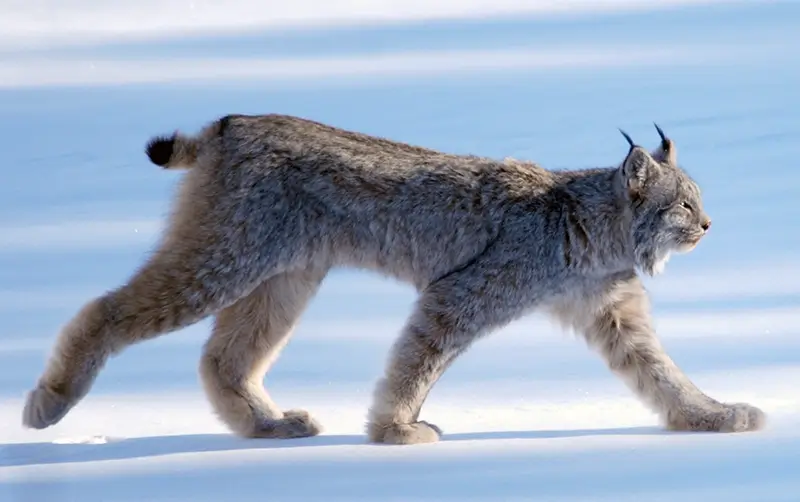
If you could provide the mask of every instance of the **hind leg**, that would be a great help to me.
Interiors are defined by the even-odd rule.
[[[186,249],[169,251],[163,250],[157,254],[123,286],[90,301],[63,328],[35,389],[29,393],[23,412],[23,424],[29,428],[43,429],[60,421],[72,407],[88,393],[95,379],[109,358],[131,345],[195,323],[252,289],[254,271],[227,269],[219,272],[202,268],[205,260],[202,254]],[[200,270],[208,274],[204,282],[197,279]]]
[[[246,176],[255,176],[246,166],[226,167],[226,160],[209,155],[203,157],[204,166],[197,165],[184,177],[168,227],[155,254],[125,285],[89,302],[64,328],[36,388],[28,396],[23,413],[23,423],[29,427],[42,428],[55,424],[88,392],[95,378],[110,356],[130,345],[192,324],[227,307],[247,295],[266,279],[293,267],[307,259],[309,236],[295,229],[304,227],[304,213],[295,205],[288,205],[286,195],[278,188],[251,196],[241,192],[257,181]]]
[[[320,427],[306,412],[299,410],[283,412],[277,407],[263,387],[263,379],[282,349],[286,345],[299,318],[318,289],[327,271],[289,271],[270,278],[249,295],[217,314],[213,334],[205,346],[200,366],[200,374],[205,391],[216,413],[234,433],[244,437],[289,438],[312,436],[320,433]]]
[[[78,401],[87,394],[94,380],[112,351],[111,342],[114,333],[119,332],[120,322],[115,318],[111,307],[115,302],[113,292],[87,303],[62,330],[55,348],[35,389],[28,394],[23,413],[23,425],[30,428],[42,429],[59,422]]]
[[[170,285],[158,277],[160,266],[159,260],[155,260],[136,275],[129,284],[91,300],[63,328],[36,388],[29,394],[23,413],[23,424],[31,428],[42,429],[59,422],[73,406],[87,394],[98,374],[112,355],[120,352],[129,345],[194,322],[203,317],[204,309],[201,305],[192,305],[182,302],[174,284]]]
[[[274,269],[267,260],[257,261],[258,251],[249,249],[235,235],[219,240],[213,233],[197,234],[198,227],[186,223],[177,226],[150,260],[123,286],[90,301],[64,326],[35,389],[28,394],[23,413],[23,425],[31,428],[42,429],[59,422],[73,406],[85,396],[108,359],[132,344],[153,338],[197,322],[246,295],[263,280],[264,271]],[[248,260],[236,259],[235,253],[254,258]]]

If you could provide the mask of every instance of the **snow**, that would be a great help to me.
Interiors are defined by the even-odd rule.
[[[276,2],[269,9],[253,1],[137,2],[41,1],[7,2],[0,25],[0,150],[5,154],[0,195],[0,433],[0,501],[422,500],[671,501],[797,501],[800,490],[800,395],[800,294],[798,172],[795,140],[800,136],[800,61],[796,52],[800,6],[797,2],[492,1],[453,2],[321,1]],[[268,379],[268,388],[282,408],[308,408],[326,427],[322,436],[291,441],[245,440],[231,436],[213,415],[202,394],[195,369],[209,321],[132,348],[110,362],[90,394],[60,424],[39,432],[20,426],[22,400],[40,372],[59,327],[89,298],[117,285],[144,259],[157,237],[180,173],[165,172],[149,164],[142,151],[148,137],[176,129],[195,130],[218,115],[234,113],[293,113],[353,129],[454,152],[532,159],[552,168],[611,165],[627,151],[618,126],[644,144],[656,145],[655,120],[676,141],[681,162],[699,183],[714,224],[708,237],[691,253],[673,257],[663,275],[645,281],[652,294],[656,327],[669,353],[701,388],[720,400],[751,402],[768,412],[765,431],[740,435],[668,433],[584,344],[538,315],[521,320],[480,342],[447,372],[429,397],[422,416],[446,431],[441,443],[404,447],[366,444],[362,428],[375,379],[414,299],[410,288],[366,273],[342,270],[330,275]]]
[[[666,62],[685,65],[703,66],[710,57],[721,63],[731,56],[729,48],[688,46],[680,47],[642,46],[630,49],[620,45],[605,47],[548,49],[435,51],[370,54],[365,56],[313,58],[242,58],[175,60],[168,59],[111,61],[94,59],[32,58],[0,65],[0,87],[59,85],[95,86],[112,84],[233,81],[240,78],[257,79],[263,82],[284,82],[302,79],[321,79],[351,82],[355,79],[379,79],[463,74],[478,71],[494,71],[536,69],[580,68],[584,70],[592,68],[661,66]],[[775,48],[774,44],[762,44],[762,52]],[[737,52],[735,62],[742,56]],[[625,58],[618,57],[624,51]]]
[[[37,47],[59,44],[79,44],[122,39],[131,40],[156,39],[202,33],[234,33],[244,30],[302,28],[311,29],[328,26],[353,26],[439,20],[470,20],[491,17],[507,18],[518,15],[543,16],[605,12],[660,10],[680,5],[725,3],[731,0],[660,0],[657,5],[647,0],[442,0],[434,2],[423,0],[338,0],[334,3],[315,0],[298,0],[265,4],[251,0],[228,0],[224,4],[210,0],[141,0],[135,3],[105,2],[98,0],[6,0],[14,6],[0,22],[0,43],[21,44]]]

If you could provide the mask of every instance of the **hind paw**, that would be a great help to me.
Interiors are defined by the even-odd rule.
[[[253,433],[253,437],[260,438],[286,439],[308,437],[318,435],[322,430],[321,426],[307,411],[301,410],[290,410],[285,412],[283,418],[266,420],[257,425]]]
[[[370,441],[376,443],[382,443],[398,445],[405,445],[437,442],[442,434],[441,430],[436,426],[424,421],[419,421],[414,423],[404,424],[392,424],[385,426],[372,423],[368,425],[368,433]]]
[[[37,429],[43,429],[53,425],[60,421],[67,413],[74,404],[69,398],[53,391],[45,386],[39,385],[37,388],[28,393],[25,405],[23,411],[22,422],[25,427]]]

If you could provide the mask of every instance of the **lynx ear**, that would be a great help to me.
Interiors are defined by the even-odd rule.
[[[677,165],[677,151],[674,142],[665,135],[663,131],[655,122],[654,125],[661,139],[661,142],[658,148],[654,151],[652,155],[655,160],[668,163],[672,165]]]
[[[649,177],[653,175],[657,169],[657,166],[648,152],[642,147],[637,145],[633,145],[620,168],[622,180],[630,195],[634,196],[640,193]]]

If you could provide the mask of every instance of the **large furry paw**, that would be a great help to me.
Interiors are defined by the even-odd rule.
[[[763,429],[766,423],[766,415],[758,408],[745,403],[735,403],[733,404],[718,404],[711,409],[701,408],[691,408],[680,413],[670,414],[667,424],[668,428],[674,430],[720,432],[743,432]]]
[[[441,430],[436,426],[423,421],[406,424],[399,424],[381,425],[373,423],[368,424],[368,435],[371,442],[376,443],[382,443],[398,445],[405,445],[437,442],[442,434]]]
[[[53,425],[60,421],[67,413],[75,403],[66,396],[61,395],[49,389],[45,386],[39,385],[37,388],[28,393],[22,416],[22,422],[25,427],[37,429],[43,429]]]
[[[260,438],[287,439],[308,437],[318,435],[322,430],[321,425],[307,412],[303,410],[289,410],[284,413],[284,418],[278,419],[266,420],[257,425],[251,437]]]

